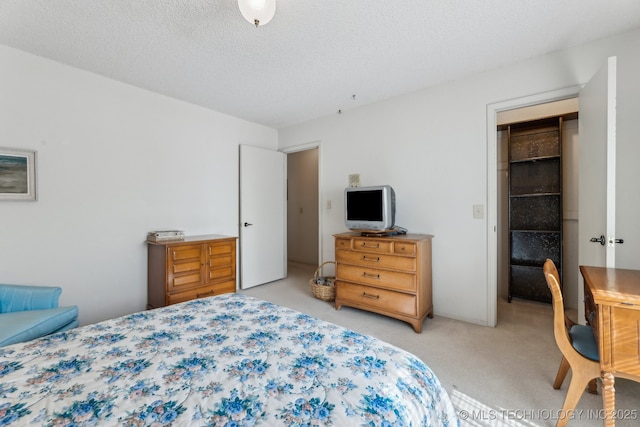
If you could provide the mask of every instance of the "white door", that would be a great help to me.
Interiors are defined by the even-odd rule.
[[[608,58],[607,64],[600,69],[580,92],[579,97],[579,244],[579,265],[606,266],[615,258],[615,245],[609,245],[605,240],[615,232],[614,214],[615,210],[615,159],[616,137],[616,57]],[[593,243],[591,239],[601,240]]]
[[[240,145],[240,281],[242,290],[286,277],[286,155],[280,152],[243,145]]]
[[[637,78],[640,68],[640,59],[631,55],[608,58],[607,65],[598,72],[580,92],[579,105],[579,140],[580,147],[579,170],[579,264],[623,268],[640,269],[640,229],[637,225],[637,219],[640,214],[640,170],[637,163],[640,156],[640,149],[636,139],[640,131],[640,103],[638,99],[640,88]],[[582,276],[580,277],[579,296],[579,320],[583,322],[584,316]]]

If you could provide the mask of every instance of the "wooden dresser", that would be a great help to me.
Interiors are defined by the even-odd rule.
[[[409,322],[417,333],[421,333],[423,321],[427,317],[433,317],[432,290],[432,235],[413,234],[390,236],[362,236],[358,233],[335,234],[336,280],[336,291],[335,308],[339,309],[344,305],[374,312]]]
[[[188,236],[184,240],[156,242],[147,241],[148,247],[148,300],[147,309],[151,309],[199,298],[236,291],[236,237],[216,235]]]

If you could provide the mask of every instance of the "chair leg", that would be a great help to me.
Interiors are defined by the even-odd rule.
[[[572,376],[562,409],[556,425],[556,427],[561,427],[566,425],[570,418],[584,392],[587,385],[592,378],[588,374],[577,372],[573,369]]]
[[[565,357],[563,355],[556,377],[552,387],[555,389],[560,389],[561,386],[567,374],[570,367],[569,363]]]

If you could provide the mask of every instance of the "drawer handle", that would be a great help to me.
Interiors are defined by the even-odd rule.
[[[375,258],[367,258],[367,256],[363,256],[362,259],[364,261],[375,262],[379,262],[380,260],[380,258],[378,257],[374,259]]]
[[[363,242],[362,247],[365,248],[372,248],[379,249],[381,244],[377,243],[374,245],[367,245],[367,243],[365,242]]]
[[[207,292],[200,294],[202,293],[197,293],[196,296],[197,298],[201,298],[207,296],[212,295],[216,292],[212,290],[211,290]]]
[[[366,272],[363,272],[362,276],[366,278],[370,278],[378,280],[380,279],[380,274],[370,274]]]
[[[365,292],[363,292],[362,297],[371,298],[369,299],[374,299],[378,300],[379,299],[379,295],[372,295],[368,294]]]

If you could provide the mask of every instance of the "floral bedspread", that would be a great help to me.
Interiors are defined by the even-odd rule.
[[[165,426],[352,426],[457,426],[459,422],[449,397],[431,370],[413,355],[389,344],[286,308],[240,294],[226,294],[148,311],[140,312],[25,343],[0,348],[0,425],[59,426]]]

